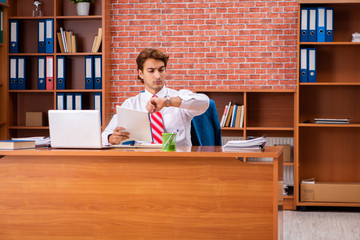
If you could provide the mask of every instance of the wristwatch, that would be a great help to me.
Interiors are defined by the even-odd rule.
[[[165,96],[167,102],[166,103],[166,107],[170,107],[171,101],[170,96],[168,95]]]

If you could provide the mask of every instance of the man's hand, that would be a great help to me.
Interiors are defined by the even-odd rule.
[[[167,102],[166,98],[164,98],[152,97],[148,102],[146,106],[147,111],[151,114],[159,111],[164,107],[166,106],[166,102]]]
[[[114,131],[112,135],[110,135],[108,140],[110,144],[115,145],[117,145],[124,141],[124,140],[129,139],[130,132],[126,132],[126,129],[122,127],[117,127]]]

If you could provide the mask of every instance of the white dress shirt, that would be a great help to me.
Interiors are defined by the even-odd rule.
[[[188,90],[174,90],[164,87],[155,95],[160,98],[164,98],[167,94],[171,97],[180,97],[182,100],[180,107],[165,107],[160,110],[163,118],[164,132],[170,133],[179,129],[176,140],[178,146],[191,146],[191,122],[192,118],[205,112],[209,106],[209,98],[204,94],[196,94]],[[154,95],[146,90],[138,95],[125,100],[121,106],[129,109],[141,111],[147,111],[145,106],[152,97]],[[104,145],[109,145],[108,136],[113,133],[114,130],[117,126],[117,117],[115,114],[102,134],[102,140]]]

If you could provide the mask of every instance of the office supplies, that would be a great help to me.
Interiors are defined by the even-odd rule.
[[[15,57],[9,57],[10,65],[10,73],[9,86],[9,90],[16,90],[17,88],[17,58]]]
[[[316,21],[316,15],[317,9],[315,8],[310,8],[309,11],[309,21],[308,19],[309,27],[309,42],[315,42],[317,41]]]
[[[223,146],[223,150],[230,150],[249,149],[263,149],[266,143],[266,137],[263,136],[263,137],[254,138],[249,140],[233,140],[229,141]]]
[[[21,140],[0,140],[0,149],[12,150],[23,149],[35,148],[35,141]]]
[[[325,37],[325,41],[328,42],[333,42],[333,8],[326,8],[326,27],[325,31],[326,31]]]
[[[102,57],[100,56],[94,56],[94,89],[102,89]]]
[[[46,88],[46,82],[45,78],[46,74],[46,66],[45,57],[38,57],[38,89],[41,90],[45,90]]]
[[[73,100],[74,98],[73,93],[67,93],[65,94],[66,98],[66,110],[73,110],[74,108],[74,100]]]
[[[94,89],[94,80],[93,59],[94,59],[93,56],[85,56],[85,89]]]
[[[325,14],[325,7],[318,7],[317,10],[317,42],[325,42],[325,19],[326,21]]]
[[[61,90],[65,89],[65,57],[63,56],[58,56],[57,59],[57,81],[56,79],[57,84],[56,88]]]
[[[9,19],[10,31],[10,44],[9,49],[10,53],[17,53],[19,52],[18,35],[18,20],[11,19],[10,21]]]
[[[53,61],[54,57],[52,56],[46,56],[46,90],[52,90],[54,89],[53,78],[54,73],[53,68]]]
[[[65,110],[65,102],[66,104],[65,98],[65,94],[63,93],[57,93],[56,98],[56,102],[57,106],[56,109],[59,110]]]
[[[63,110],[48,110],[49,122],[49,127],[51,143],[51,148],[103,148],[102,144],[101,133],[101,129],[100,112],[97,110],[75,110],[71,111]]]
[[[17,89],[20,90],[25,90],[26,88],[26,82],[25,75],[26,77],[25,71],[26,67],[25,66],[25,57],[18,57],[17,60],[17,71],[18,69],[17,78]]]
[[[117,107],[117,112],[118,126],[124,127],[126,129],[125,131],[130,133],[129,139],[127,141],[131,140],[153,142],[151,130],[151,125],[148,112],[145,112],[128,109],[118,106]]]
[[[3,43],[3,30],[4,22],[3,24],[4,18],[3,19],[4,14],[3,16],[3,11],[4,10],[0,9],[0,43]]]
[[[81,110],[82,108],[82,93],[74,93],[74,109],[77,110]]]
[[[162,139],[163,144],[162,147],[162,151],[175,151],[176,149],[176,136],[179,131],[179,129],[178,129],[176,130],[175,130],[171,133],[163,133],[162,135],[163,141]]]
[[[314,48],[309,48],[308,51],[308,82],[316,82],[316,49]]]
[[[12,140],[20,140],[35,141],[35,146],[50,146],[50,138],[45,136],[37,136],[33,137],[28,137],[12,138]]]
[[[45,37],[46,35],[45,20],[41,19],[39,20],[38,21],[38,53],[46,53],[46,44]]]
[[[54,20],[52,19],[47,19],[45,20],[46,26],[46,53],[53,53],[54,51],[54,29],[53,31]]]
[[[302,82],[307,82],[308,80],[308,65],[307,61],[308,55],[308,49],[306,48],[301,48],[300,51],[300,72],[299,81]]]
[[[301,15],[300,19],[301,23],[300,24],[301,28],[300,33],[301,31],[300,38],[300,42],[308,42],[309,40],[308,20],[308,13],[309,9],[307,8],[301,8]]]

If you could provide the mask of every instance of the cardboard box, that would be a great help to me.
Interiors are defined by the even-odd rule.
[[[44,124],[44,116],[43,112],[26,112],[26,124],[24,125],[31,127],[36,127],[43,126]]]
[[[283,148],[283,162],[291,162],[291,146],[289,145],[274,145],[277,146],[282,146]]]
[[[319,183],[301,183],[301,196],[301,201],[310,202],[332,202],[353,203],[360,203],[360,182],[352,183],[318,182]]]

